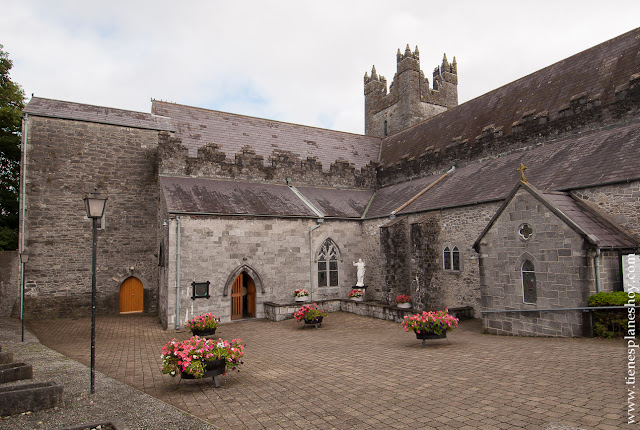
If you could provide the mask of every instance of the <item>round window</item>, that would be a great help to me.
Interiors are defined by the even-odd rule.
[[[529,224],[525,223],[519,227],[519,229],[518,233],[520,237],[526,240],[530,238],[533,233],[533,229],[532,228]]]

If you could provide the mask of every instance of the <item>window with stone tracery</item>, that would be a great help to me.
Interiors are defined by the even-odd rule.
[[[338,271],[339,251],[337,246],[334,241],[326,238],[318,255],[318,287],[331,287],[338,286]]]
[[[525,260],[522,265],[521,270],[522,274],[523,294],[523,299],[524,303],[528,303],[535,304],[537,300],[537,289],[536,284],[535,269],[533,263],[529,260]]]

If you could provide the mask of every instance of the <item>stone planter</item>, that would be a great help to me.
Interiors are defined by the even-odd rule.
[[[33,372],[31,364],[19,363],[12,363],[10,364],[4,364],[0,365],[0,383],[14,382],[15,381],[25,379],[33,379]]]
[[[202,378],[212,377],[215,383],[215,387],[219,389],[219,383],[218,376],[224,374],[226,370],[226,363],[224,359],[218,359],[205,362],[205,372]],[[181,372],[181,379],[196,379],[195,376],[187,373]]]
[[[308,298],[308,296],[304,296],[300,297],[295,297],[295,302],[306,302]]]
[[[197,336],[195,335],[202,337],[207,336],[214,335],[216,331],[216,327],[211,329],[205,329],[201,330],[197,329],[190,329],[192,333],[192,335]]]
[[[409,302],[405,303],[397,303],[397,307],[403,309],[410,309],[412,306],[413,305]]]
[[[22,412],[43,410],[61,406],[63,402],[63,386],[52,382],[47,382],[31,383],[0,388],[0,416],[14,415]]]
[[[319,328],[322,323],[323,317],[318,317],[312,320],[308,320],[306,319],[304,320],[305,326],[309,325],[310,326],[315,326],[315,328]]]
[[[359,302],[363,301],[364,298],[362,297],[351,297],[350,299],[353,301],[357,301]]]

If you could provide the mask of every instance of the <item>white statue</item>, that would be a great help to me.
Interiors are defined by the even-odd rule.
[[[356,287],[360,287],[365,285],[364,282],[365,268],[365,264],[361,258],[357,263],[353,261],[353,265],[358,267],[357,268],[357,280]]]

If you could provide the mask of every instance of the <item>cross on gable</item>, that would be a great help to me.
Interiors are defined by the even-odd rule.
[[[521,163],[519,168],[515,169],[521,174],[521,181],[526,183],[527,181],[524,172],[527,168],[523,163]]]

